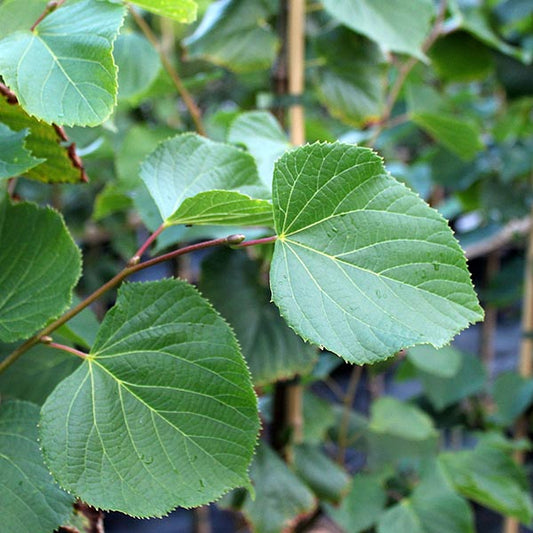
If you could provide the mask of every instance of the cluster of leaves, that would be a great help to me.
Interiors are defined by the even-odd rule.
[[[511,0],[480,7],[453,1],[438,14],[432,1],[328,1],[308,14],[310,91],[305,95],[308,145],[292,149],[281,125],[268,112],[248,109],[283,104],[265,91],[281,42],[272,27],[283,15],[271,0],[220,0],[200,3],[201,22],[191,29],[198,5],[192,0],[134,0],[129,5],[113,0],[68,0],[64,2],[5,0],[0,4],[0,344],[0,474],[7,489],[0,494],[5,531],[49,532],[71,520],[74,497],[103,510],[118,510],[137,517],[162,516],[177,506],[194,507],[222,498],[220,505],[241,510],[257,531],[280,531],[320,505],[325,513],[347,530],[473,532],[473,517],[467,498],[528,524],[533,515],[524,474],[509,457],[514,448],[500,433],[532,404],[532,384],[510,373],[493,385],[498,411],[483,418],[483,428],[491,428],[471,450],[445,451],[438,436],[454,426],[476,427],[460,406],[475,400],[487,381],[478,360],[444,347],[458,331],[483,318],[462,251],[444,217],[422,201],[438,183],[450,190],[444,212],[476,210],[484,224],[506,221],[508,210],[486,198],[512,181],[524,205],[521,189],[530,161],[532,100],[525,97],[508,104],[495,98],[494,87],[505,80],[505,65],[494,76],[496,61],[529,61],[530,28],[508,10]],[[358,365],[383,362],[400,350],[419,344],[432,345],[409,350],[400,375],[418,377],[426,393],[418,406],[384,396],[372,404],[369,418],[305,392],[303,438],[293,446],[291,465],[286,464],[258,434],[260,413],[266,428],[273,419],[272,392],[280,381],[300,377],[309,389],[327,380],[341,359]],[[222,244],[238,248],[246,236],[258,248],[219,249],[178,273],[187,279],[127,282],[99,308],[99,320],[88,306],[129,276],[192,251]],[[177,101],[176,84],[186,104],[192,91],[204,111],[205,136],[190,132]],[[168,64],[177,40],[185,48],[187,61],[179,63],[184,79]],[[358,473],[342,460],[347,448],[368,461]],[[400,181],[392,177],[380,157],[364,144],[377,146]],[[150,24],[161,32],[158,51]],[[513,165],[497,166],[513,153]],[[145,227],[151,234],[138,249]],[[337,463],[326,452],[340,450]],[[487,15],[500,16],[495,27]],[[144,253],[152,243],[154,259]],[[82,255],[86,272],[80,282]],[[511,400],[508,390],[522,391]]]

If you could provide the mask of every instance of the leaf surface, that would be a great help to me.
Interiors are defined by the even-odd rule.
[[[68,231],[60,215],[51,208],[40,208],[30,203],[21,203],[13,205],[6,199],[0,199],[0,286],[3,290],[0,294],[0,340],[9,342],[28,337],[48,321],[56,317],[68,307],[72,296],[72,291],[80,275],[81,267],[80,253]]]
[[[12,130],[4,124],[0,123],[0,179],[4,179],[20,175],[44,161],[43,159],[38,159],[32,156],[30,151],[26,148],[25,139],[28,134],[28,130],[23,130],[16,132]]]
[[[189,23],[195,21],[197,14],[197,3],[193,0],[131,0],[131,3],[135,4],[152,13],[165,17],[170,18],[182,23]]]
[[[187,48],[189,57],[196,59],[202,58],[237,72],[244,72],[268,69],[274,61],[278,45],[278,40],[274,31],[265,21],[269,16],[273,14],[267,3],[261,0],[219,0],[210,4],[200,24],[194,33],[183,41]]]
[[[41,439],[47,464],[62,486],[97,508],[118,510],[136,516],[161,516],[177,506],[189,507],[211,502],[233,487],[248,485],[247,468],[252,456],[258,425],[257,406],[248,371],[230,328],[192,286],[183,281],[165,280],[156,282],[126,284],[120,290],[116,305],[105,317],[90,355],[77,371],[58,385],[41,410]]]
[[[72,512],[73,497],[65,493],[56,485],[44,464],[37,439],[37,426],[39,415],[39,407],[28,402],[10,401],[0,404],[0,477],[2,481],[2,489],[0,493],[0,507],[2,511],[2,532],[7,533],[50,533],[67,520]]]
[[[112,58],[112,46],[124,18],[124,6],[104,0],[82,0],[62,6],[47,16],[34,31],[22,30],[12,33],[0,41],[0,73],[27,112],[46,122],[67,125],[99,125],[109,116],[116,102],[117,82],[117,69]]]
[[[434,6],[432,0],[412,0],[408,2],[401,0],[324,0],[324,8],[341,23],[355,31],[364,35],[375,41],[384,48],[396,52],[404,53],[423,58],[421,47],[424,40],[429,33],[431,20],[434,13]]]
[[[254,160],[252,156],[233,146],[211,141],[195,134],[183,134],[164,141],[142,162],[140,175],[166,226],[185,223],[234,224],[247,219],[253,224],[269,219],[269,203],[256,201],[269,196],[268,192],[260,182]],[[186,199],[193,199],[186,203]]]
[[[444,345],[459,331],[483,316],[471,283],[464,255],[445,220],[418,197],[386,172],[380,158],[369,149],[342,144],[317,143],[299,148],[282,156],[275,167],[273,196],[275,225],[278,236],[271,268],[271,283],[273,299],[290,326],[303,337],[355,363],[370,363],[385,359],[402,348],[417,344]]]
[[[267,189],[272,190],[272,179],[275,161],[291,146],[287,136],[275,118],[269,113],[262,111],[252,111],[241,114],[232,122],[228,132],[227,142],[244,145],[256,160],[260,178]]]

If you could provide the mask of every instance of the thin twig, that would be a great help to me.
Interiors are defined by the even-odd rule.
[[[72,354],[77,356],[84,360],[89,356],[87,354],[69,346],[49,341],[49,337],[45,337],[43,341],[43,337],[40,341],[51,348],[58,349]]]
[[[118,285],[125,279],[134,273],[182,255],[206,248],[223,245],[234,245],[238,244],[244,240],[244,235],[230,235],[230,236],[202,242],[187,246],[137,264],[130,264],[103,285],[96,290],[84,300],[50,324],[40,332],[29,338],[0,363],[0,374],[4,371],[22,355],[35,345],[41,342],[41,338],[48,336],[57,329],[78,314],[108,291]]]
[[[359,365],[354,365],[350,377],[346,393],[343,402],[343,411],[339,431],[339,439],[337,455],[336,459],[339,464],[343,466],[345,459],[346,451],[348,444],[348,437],[349,417],[353,404],[362,372],[363,367]]]
[[[52,0],[47,3],[43,11],[32,25],[29,30],[33,32],[39,23],[50,13],[62,5],[66,0]]]
[[[161,226],[155,230],[137,251],[134,255],[130,261],[131,264],[137,264],[144,253],[152,243],[161,233],[166,227],[163,223]]]
[[[240,248],[270,243],[276,241],[277,237],[277,235],[273,235],[275,236],[270,236],[268,237],[251,240],[243,242],[237,245],[235,245],[235,247]]]
[[[202,120],[200,110],[192,96],[184,85],[177,71],[170,61],[159,42],[153,31],[140,14],[130,5],[128,5],[129,12],[133,17],[139,27],[146,37],[158,52],[162,63],[165,69],[171,78],[175,86],[184,102],[195,125],[196,130],[201,136],[206,136],[206,132]]]
[[[390,90],[386,100],[385,109],[377,126],[369,142],[369,146],[373,146],[380,134],[388,123],[391,117],[392,112],[397,99],[410,72],[419,60],[413,57],[411,57],[400,66],[396,79]],[[442,28],[442,24],[444,20],[447,8],[447,0],[442,0],[432,31],[422,45],[421,50],[425,54],[441,34]]]

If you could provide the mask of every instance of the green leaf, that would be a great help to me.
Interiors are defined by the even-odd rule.
[[[183,41],[187,48],[189,57],[193,59],[204,59],[237,72],[245,72],[270,68],[275,58],[278,46],[278,40],[275,33],[270,26],[266,23],[266,19],[272,14],[267,2],[260,0],[218,0],[209,6],[201,23],[193,34]]]
[[[323,442],[327,432],[335,423],[336,419],[334,409],[335,406],[329,402],[317,396],[310,391],[305,391],[303,401],[303,417],[304,421],[303,428],[303,439],[306,443],[313,444],[319,444]]]
[[[19,0],[3,0],[0,5],[0,36],[4,37],[15,31],[29,29],[38,18],[44,10],[48,0],[26,0],[22,2]]]
[[[70,303],[73,289],[80,275],[81,267],[80,253],[68,231],[60,215],[51,208],[40,208],[30,203],[21,203],[13,205],[6,199],[0,199],[0,285],[2,289],[0,296],[0,340],[9,342],[28,337],[50,320],[62,313]]]
[[[137,33],[127,33],[119,35],[115,43],[113,50],[113,56],[118,68],[118,100],[132,100],[141,95],[147,90],[156,78],[160,70],[161,66],[158,53],[145,37]]]
[[[289,140],[278,122],[270,113],[262,111],[251,111],[239,115],[231,124],[227,137],[228,142],[244,145],[257,162],[258,172],[262,182],[269,191],[272,187],[272,178],[275,162],[290,146]]]
[[[4,179],[20,175],[44,161],[44,159],[38,159],[32,156],[30,151],[26,149],[25,140],[28,134],[28,130],[23,130],[16,132],[12,130],[4,124],[0,123],[0,179]]]
[[[196,20],[198,5],[194,0],[131,0],[131,3],[135,4],[152,13],[165,17],[170,18],[183,23],[189,23]]]
[[[442,453],[439,457],[439,461],[447,477],[457,490],[466,497],[489,508],[508,516],[513,516],[525,524],[529,524],[533,518],[533,506],[525,473],[512,459],[506,446],[493,439],[489,436],[481,439],[474,450]]]
[[[447,81],[458,82],[468,82],[486,79],[494,68],[494,62],[489,48],[466,32],[458,31],[440,38],[433,44],[429,52],[432,64],[439,76]]]
[[[339,507],[334,507],[330,505],[325,506],[327,514],[337,523],[343,528],[351,533],[357,533],[362,532],[370,528],[378,521],[384,510],[387,499],[386,493],[378,477],[365,474],[358,474],[353,478],[352,486],[350,491]]]
[[[491,15],[484,4],[478,5],[474,3],[460,3],[456,0],[452,0],[449,7],[454,18],[454,24],[468,32],[486,44],[502,53],[520,60],[525,63],[529,63],[532,59],[532,55],[531,51],[524,50],[510,45],[497,35],[491,27],[490,17]]]
[[[178,225],[182,224],[195,225],[222,225],[245,226],[268,226],[273,227],[273,220],[272,203],[266,200],[253,199],[249,196],[235,191],[213,190],[199,193],[191,198],[186,198],[177,210],[170,216],[166,220],[167,225]]]
[[[462,356],[459,351],[449,346],[438,349],[428,346],[417,346],[409,349],[407,353],[407,359],[418,369],[424,372],[445,378],[450,378],[456,375],[462,365]]]
[[[339,22],[377,42],[382,47],[391,51],[409,54],[419,58],[424,57],[421,47],[431,28],[431,22],[434,12],[434,6],[432,0],[412,0],[408,2],[401,0],[324,0],[324,8]]]
[[[257,406],[248,371],[230,328],[192,286],[178,279],[128,284],[120,289],[116,305],[105,317],[90,355],[78,370],[57,387],[42,408],[40,428],[45,461],[61,485],[95,507],[117,510],[136,516],[161,516],[177,506],[196,506],[212,501],[228,490],[248,483],[247,468],[252,456],[258,425]]]
[[[288,379],[296,375],[310,372],[316,359],[316,350],[304,343],[285,323],[270,300],[270,292],[261,280],[262,273],[260,263],[249,258],[245,252],[226,249],[220,249],[209,255],[202,264],[202,274],[200,284],[201,291],[233,327],[249,366],[256,385],[262,386],[281,379]]]
[[[287,153],[276,163],[273,194],[275,225],[278,236],[271,268],[271,283],[273,299],[290,326],[303,337],[355,363],[377,362],[410,345],[426,343],[441,347],[469,323],[480,320],[483,314],[473,290],[463,253],[444,219],[407,188],[387,174],[379,157],[369,149],[338,143],[316,143]]]
[[[42,405],[50,394],[58,384],[78,367],[81,361],[79,358],[60,350],[50,348],[40,343],[31,349],[0,374],[0,390],[2,397],[13,398],[30,401],[37,404]],[[0,360],[4,359],[9,353],[17,347],[14,343],[10,345],[0,345]],[[54,336],[54,340],[61,342],[62,338]]]
[[[410,496],[386,511],[379,520],[377,529],[378,533],[474,533],[474,525],[472,512],[467,502],[461,497],[455,493],[441,470],[438,466],[434,466],[425,472],[421,481]]]
[[[61,490],[54,482],[43,462],[37,439],[38,407],[28,402],[11,401],[0,404],[0,479],[2,479],[2,489],[0,493],[0,507],[2,511],[2,532],[7,533],[50,533],[67,520],[71,514],[73,498]]]
[[[380,464],[388,462],[394,462],[399,459],[435,455],[437,450],[438,433],[434,427],[433,422],[429,416],[416,407],[391,397],[381,397],[371,405],[371,418],[367,435],[369,450],[369,463],[374,464]]]
[[[255,501],[248,494],[242,507],[242,511],[252,526],[255,533],[275,533],[290,530],[291,526],[298,517],[313,510],[315,503],[313,495],[307,487],[265,443],[261,442],[252,463],[250,474],[256,494]]]
[[[320,101],[326,106],[331,115],[349,124],[359,126],[365,123],[379,118],[382,114],[384,102],[384,57],[378,46],[373,42],[342,28],[338,28],[330,32],[320,36],[316,39],[315,44],[318,55],[325,60],[325,65],[315,70],[314,77],[315,87]]]
[[[230,145],[214,142],[194,134],[183,134],[164,141],[142,162],[140,174],[150,195],[153,199],[166,226],[188,222],[197,216],[200,223],[234,224],[242,217],[249,217],[253,224],[268,217],[267,202],[256,202],[251,198],[263,198],[269,195],[260,182],[254,160],[252,156]],[[238,192],[239,195],[218,194],[224,191]],[[196,197],[200,193],[210,192],[211,194]],[[184,204],[189,197],[194,200]]]
[[[504,427],[511,426],[520,415],[530,406],[533,401],[533,380],[524,378],[524,377],[514,372],[506,372],[499,375],[496,379],[493,386],[493,398],[497,408],[496,414],[494,412],[493,418],[498,424]]]
[[[25,177],[48,183],[80,183],[82,176],[80,169],[74,166],[68,152],[68,148],[60,143],[60,139],[54,127],[28,115],[20,105],[9,104],[4,97],[0,96],[0,114],[2,122],[14,131],[20,132],[24,130],[29,131],[25,141],[26,148],[37,158],[42,162],[24,173]]]
[[[346,472],[334,462],[321,450],[320,446],[305,444],[301,444],[294,447],[294,466],[296,474],[303,480],[319,499],[334,503],[340,501],[343,495],[348,488],[350,479]]]
[[[80,1],[60,7],[45,18],[34,31],[22,30],[11,34],[0,41],[0,72],[6,83],[16,95],[23,108],[31,115],[50,123],[69,125],[99,125],[110,115],[116,102],[117,80],[117,69],[112,58],[112,47],[124,16],[124,6],[106,1],[80,0]]]
[[[467,397],[482,391],[485,385],[486,377],[486,372],[481,362],[474,356],[459,352],[461,359],[460,366],[456,373],[450,377],[445,377],[432,373],[425,372],[419,368],[417,369],[418,377],[422,383],[425,394],[435,409],[440,411],[453,404]]]

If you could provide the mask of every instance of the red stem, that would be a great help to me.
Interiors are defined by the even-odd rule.
[[[273,235],[268,237],[252,240],[241,243],[237,245],[238,248],[252,246],[269,243],[274,242],[276,241],[277,237],[277,235]]]
[[[45,340],[44,344],[52,348],[55,348],[75,355],[83,359],[87,359],[87,354],[69,346],[53,342],[46,342]]]
[[[66,0],[50,0],[52,1],[48,2],[44,10],[30,28],[30,31],[34,31],[38,24],[51,12],[62,5],[65,1]]]
[[[144,253],[152,243],[161,233],[166,227],[163,222],[160,227],[155,230],[138,250],[134,255],[130,263],[134,263],[138,262]]]

